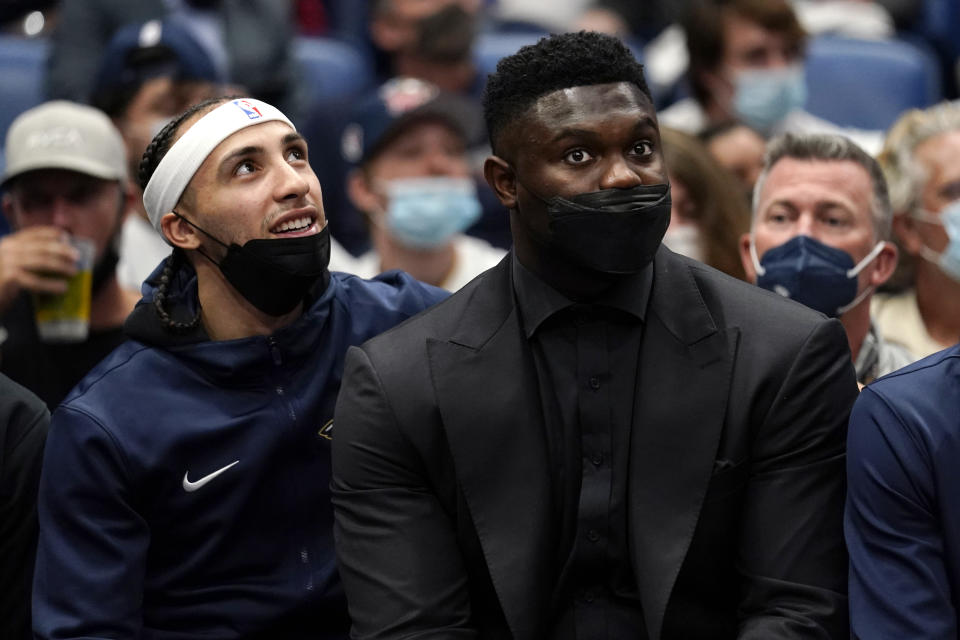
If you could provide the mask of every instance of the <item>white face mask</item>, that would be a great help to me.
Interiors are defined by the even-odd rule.
[[[736,73],[735,80],[735,91],[733,107],[736,115],[747,124],[760,131],[767,132],[790,112],[803,107],[806,100],[806,88],[804,70],[801,65],[792,65],[781,69],[769,69],[743,70]]]
[[[388,202],[384,220],[386,230],[404,246],[417,249],[430,249],[443,246],[474,223],[481,216],[481,206],[477,197],[475,184],[471,179],[446,176],[394,179],[384,184]]]
[[[670,249],[675,252],[699,261],[703,261],[705,253],[702,246],[699,229],[696,225],[688,224],[680,225],[674,224],[669,226],[663,239],[663,243]]]
[[[930,262],[937,265],[943,272],[955,280],[960,281],[960,200],[956,200],[943,208],[939,215],[922,210],[915,211],[910,215],[914,218],[925,222],[942,226],[947,234],[949,239],[948,244],[942,252],[938,253],[925,245],[921,245],[920,256]]]

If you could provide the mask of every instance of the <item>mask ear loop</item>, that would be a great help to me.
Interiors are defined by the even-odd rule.
[[[757,277],[765,275],[766,270],[760,263],[757,255],[755,243],[755,237],[754,231],[750,232],[749,252]]]
[[[846,274],[848,278],[856,277],[864,268],[878,256],[886,245],[886,241],[880,240],[874,247],[859,263],[852,268],[848,270]]]
[[[847,271],[847,277],[850,278],[856,277],[866,266],[876,258],[886,245],[886,242],[881,240],[875,246],[868,255],[852,268]],[[838,316],[842,315],[859,305],[865,298],[873,292],[876,287],[871,284],[866,288],[849,303],[838,308],[837,311]]]
[[[217,238],[195,224],[174,210],[171,212],[192,227],[204,234],[219,244],[229,250],[229,246]],[[199,246],[196,250],[204,257],[216,266],[220,267],[220,264],[214,260],[204,251]]]
[[[937,225],[946,228],[941,216],[922,209],[918,209],[911,212],[909,216],[914,219],[931,224]],[[919,253],[920,257],[942,269],[941,262],[942,258],[942,254],[935,251],[926,245],[921,243]]]

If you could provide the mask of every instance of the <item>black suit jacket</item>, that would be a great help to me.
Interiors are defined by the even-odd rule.
[[[778,296],[732,279],[662,248],[655,259],[655,273],[641,350],[630,451],[628,501],[631,558],[650,638],[837,638],[847,636],[846,559],[842,535],[845,423],[858,390],[842,325]],[[549,629],[550,601],[557,577],[557,531],[551,499],[551,477],[534,361],[517,316],[509,257],[443,303],[349,353],[333,431],[333,483],[338,553],[356,638],[543,638]]]

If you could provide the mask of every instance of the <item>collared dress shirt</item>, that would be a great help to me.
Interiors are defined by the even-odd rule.
[[[553,473],[552,482],[559,536],[558,578],[550,629],[552,638],[584,640],[645,637],[643,617],[628,548],[627,500],[630,434],[633,424],[640,344],[653,275],[652,267],[623,279],[592,301],[573,301],[543,282],[514,258],[514,287],[523,329],[531,345],[537,373]]]

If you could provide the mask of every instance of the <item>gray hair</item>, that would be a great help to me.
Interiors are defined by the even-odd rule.
[[[887,134],[883,149],[878,157],[879,162],[886,176],[893,208],[897,214],[911,213],[918,208],[921,194],[929,177],[928,173],[915,157],[916,148],[927,140],[952,131],[960,130],[960,104],[944,102],[927,109],[913,109],[906,112],[896,121]]]
[[[872,196],[870,205],[875,239],[886,240],[890,238],[892,218],[892,208],[885,178],[878,162],[849,138],[834,134],[805,134],[787,133],[776,137],[768,143],[764,159],[764,167],[756,182],[753,193],[753,222],[755,222],[762,188],[769,174],[776,163],[785,158],[815,161],[851,161],[863,167],[870,177],[872,185]]]

